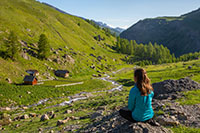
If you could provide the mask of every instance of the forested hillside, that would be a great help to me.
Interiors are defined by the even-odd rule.
[[[141,20],[120,34],[120,37],[125,38],[129,40],[135,40],[138,42],[136,43],[141,43],[148,44],[149,42],[153,43],[162,44],[168,48],[173,53],[177,56],[188,53],[193,52],[198,52],[200,49],[200,37],[199,39],[200,33],[200,9],[194,11],[187,14],[185,14],[179,17],[166,17],[150,18],[142,20]]]

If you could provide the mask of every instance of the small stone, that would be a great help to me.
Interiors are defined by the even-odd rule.
[[[54,111],[51,111],[47,113],[50,117],[51,116],[54,114]]]
[[[171,116],[171,120],[172,118],[175,122],[176,121],[176,117],[175,116]]]
[[[107,130],[103,127],[101,127],[102,130]]]
[[[95,74],[91,75],[94,77],[97,77],[97,75]]]
[[[93,132],[97,130],[97,128],[95,126],[92,130]]]
[[[28,119],[30,117],[26,114],[22,116],[21,115],[21,119]]]
[[[25,106],[24,105],[23,109],[26,110],[29,108]]]
[[[52,130],[48,133],[54,133],[54,131]]]
[[[71,110],[67,110],[66,109],[65,113],[69,114],[73,112]]]
[[[8,107],[5,108],[6,111],[10,111],[12,109]]]
[[[36,117],[37,116],[36,113],[30,113],[29,116],[32,117]]]
[[[112,128],[115,128],[115,126],[116,125],[112,124]]]
[[[45,114],[41,116],[40,121],[50,120],[49,119],[49,118],[47,114]]]
[[[95,66],[93,65],[91,65],[90,68],[95,69]]]
[[[64,124],[68,121],[70,120],[69,116],[67,119],[63,120],[58,120],[57,122],[57,126],[63,125]]]
[[[188,69],[192,69],[192,66],[188,66]]]
[[[15,128],[17,128],[21,125],[17,124],[16,123]]]
[[[31,92],[29,91],[27,91],[27,94],[31,94]]]
[[[69,118],[72,118],[70,119],[76,120],[80,120],[80,117],[77,117],[73,116]]]
[[[53,114],[51,118],[52,119],[56,117],[56,114]]]
[[[102,75],[100,74],[98,74],[98,77],[102,77]]]
[[[10,85],[12,82],[10,78],[6,78],[6,80]]]
[[[180,124],[178,121],[175,121],[167,117],[162,116],[158,116],[157,118],[156,116],[156,122],[157,120],[159,124],[166,126],[176,126]]]

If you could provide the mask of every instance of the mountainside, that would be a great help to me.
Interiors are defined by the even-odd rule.
[[[187,14],[182,15],[179,17],[160,17],[151,19],[147,19],[141,20],[120,34],[121,37],[124,38],[131,40],[135,40],[139,43],[146,43],[150,42],[154,43],[155,42],[159,44],[162,44],[170,49],[171,52],[175,53],[176,57],[186,53],[199,51],[200,49],[200,37],[199,39],[200,33],[200,9],[194,11]]]
[[[115,41],[115,37],[106,35],[104,30],[96,28],[81,18],[64,13],[62,13],[46,5],[41,3],[34,0],[1,0],[0,5],[0,51],[2,47],[10,32],[13,31],[17,34],[19,43],[23,44],[21,50],[22,48],[21,56],[18,60],[14,61],[5,60],[0,57],[0,80],[5,80],[5,78],[11,78],[11,80],[19,79],[21,82],[25,74],[25,70],[30,69],[36,69],[43,73],[48,73],[53,76],[53,70],[60,69],[66,69],[70,71],[72,75],[80,75],[86,73],[93,73],[99,70],[103,71],[104,68],[110,69],[114,69],[114,64],[119,61],[120,55],[113,52],[112,47]],[[51,55],[48,60],[43,61],[36,58],[37,53],[39,36],[44,33],[47,37],[51,47]]]
[[[110,29],[112,33],[115,33],[118,37],[119,34],[125,30],[126,29],[123,29],[119,27],[113,28],[108,25],[105,23],[98,21],[92,20],[93,22],[102,28],[106,28]],[[44,4],[51,7],[52,8],[53,8],[58,11],[65,14],[70,14],[58,8],[47,3],[43,2],[43,4]],[[85,20],[87,19],[83,17],[79,17],[81,18],[84,20]],[[76,16],[78,17],[80,16]]]

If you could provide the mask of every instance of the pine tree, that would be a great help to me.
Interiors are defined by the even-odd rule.
[[[48,39],[45,34],[41,34],[40,37],[38,44],[38,58],[43,60],[44,59],[48,58],[48,57],[50,54],[50,47],[48,41]]]
[[[5,50],[6,49],[4,53],[5,53],[4,57],[7,58],[11,58],[9,59],[15,60],[17,57],[19,53],[20,49],[20,43],[19,45],[17,37],[13,31],[11,31],[9,36],[5,43],[5,48],[6,46]]]

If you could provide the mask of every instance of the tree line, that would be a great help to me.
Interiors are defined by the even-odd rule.
[[[116,47],[116,51],[120,53],[129,55],[129,56],[125,58],[126,62],[130,64],[132,64],[134,63],[141,66],[155,64],[169,63],[181,61],[186,61],[190,60],[197,59],[200,57],[200,52],[186,54],[176,58],[174,54],[171,54],[169,49],[161,44],[162,45],[158,45],[157,43],[152,44],[150,41],[148,44],[143,44],[141,43],[139,44],[134,40],[129,41],[129,40],[118,37],[117,38]]]
[[[17,60],[18,56],[19,58],[19,53],[21,52],[22,48],[21,44],[19,43],[17,35],[16,36],[15,32],[11,31],[7,39],[4,40],[4,44],[0,47],[0,57],[4,58],[5,59]],[[39,38],[38,45],[38,53],[37,55],[38,59],[42,59],[40,60],[47,59],[49,57],[50,53],[50,47],[48,39],[45,34],[41,34]]]

